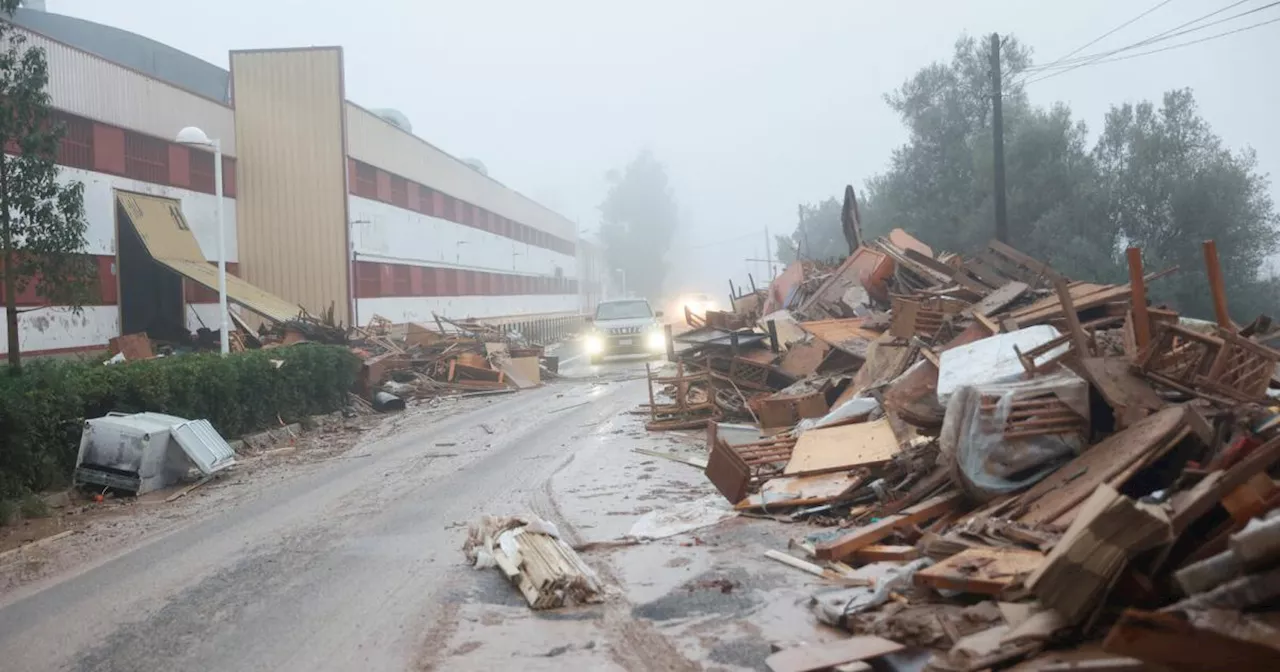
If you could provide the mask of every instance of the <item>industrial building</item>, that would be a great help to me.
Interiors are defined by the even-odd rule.
[[[480,164],[456,159],[418,136],[401,113],[369,110],[345,98],[342,48],[267,49],[231,52],[228,71],[143,36],[28,6],[15,13],[12,22],[48,55],[52,104],[68,131],[56,158],[63,178],[84,183],[89,253],[97,259],[100,295],[78,314],[56,306],[21,314],[21,350],[41,354],[99,350],[115,335],[145,331],[157,339],[202,327],[217,329],[217,204],[213,153],[173,141],[179,130],[193,125],[221,143],[223,153],[225,242],[232,310],[252,323],[256,315],[285,320],[301,308],[316,316],[331,309],[342,323],[366,325],[376,315],[397,322],[431,322],[433,312],[451,318],[476,318],[530,328],[568,325],[600,297],[604,274],[595,246],[579,242],[575,223],[494,180]],[[31,289],[19,299],[26,308],[44,305]]]

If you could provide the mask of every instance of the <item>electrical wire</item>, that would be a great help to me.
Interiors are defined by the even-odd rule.
[[[1280,2],[1274,2],[1203,26],[1189,27],[1250,1],[1251,0],[1237,0],[1236,2],[1126,46],[1106,51],[1070,59],[1063,59],[1041,66],[1030,66],[1021,70],[1022,78],[1017,81],[1011,82],[1010,87],[1025,85],[1048,77],[1035,77],[1036,74],[1047,70],[1060,69],[1056,74],[1061,74],[1121,53],[1193,32],[1279,5]]]
[[[1179,31],[1180,26],[1137,43],[1107,52],[1066,60],[1057,64],[1047,64],[1043,66],[1035,66],[1025,69],[1039,71],[1061,68],[1086,61],[1092,61],[1136,48],[1160,42],[1196,32],[1280,5],[1280,0],[1253,9],[1205,24]],[[1206,16],[1198,20],[1210,17]]]
[[[1072,56],[1104,39],[1170,3],[1173,0],[1164,0],[1154,6],[1094,39],[1090,41],[1050,63],[1039,66],[1032,66],[1024,69],[1019,72],[1048,68],[1068,60]]]
[[[1081,64],[1075,67],[1047,74],[1021,82],[1020,85],[1025,86],[1069,72],[1077,68],[1086,66],[1131,59],[1193,45],[1280,22],[1280,18],[1276,18],[1190,41],[1134,54],[1122,55]]]

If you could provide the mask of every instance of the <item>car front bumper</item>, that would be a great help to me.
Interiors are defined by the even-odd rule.
[[[663,352],[666,346],[663,332],[652,331],[623,335],[601,334],[597,333],[588,335],[586,339],[586,351],[588,355],[596,356],[653,354]]]

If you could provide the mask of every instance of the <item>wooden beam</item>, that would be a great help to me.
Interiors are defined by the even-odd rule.
[[[1230,319],[1227,305],[1224,282],[1221,270],[1215,241],[1208,240],[1203,242],[1203,249],[1210,290],[1214,305],[1215,315],[1218,326],[1225,330],[1235,331]]]
[[[951,510],[961,502],[963,496],[958,491],[937,496],[906,509],[900,514],[887,516],[873,523],[856,528],[837,538],[820,544],[815,548],[817,556],[821,559],[842,559],[851,555],[855,552],[887,538],[900,528],[921,523],[944,514]]]
[[[1130,278],[1132,308],[1135,340],[1139,350],[1145,349],[1149,344],[1151,335],[1145,284],[1143,269],[1141,249],[1136,247],[1128,247],[1127,254]]]
[[[1063,277],[1055,275],[1051,277],[1059,299],[1068,328],[1069,334],[1075,347],[1077,357],[1083,358],[1092,356],[1089,346],[1089,339],[1081,325],[1068,287]]]

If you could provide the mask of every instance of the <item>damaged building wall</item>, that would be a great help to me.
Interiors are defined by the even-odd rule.
[[[50,72],[49,92],[56,116],[68,129],[57,155],[60,182],[80,181],[84,186],[87,252],[95,257],[100,287],[78,314],[57,306],[22,313],[19,317],[21,351],[30,354],[61,354],[105,349],[110,338],[120,335],[115,192],[130,191],[180,200],[190,226],[207,258],[216,259],[216,198],[213,194],[213,158],[170,141],[183,126],[198,124],[212,136],[235,140],[231,110],[224,105],[147,77],[38,34],[25,32],[32,45],[46,49]],[[226,229],[229,272],[237,272],[235,200],[235,146],[231,146],[224,161]],[[186,320],[189,329],[216,322],[217,296],[194,286],[186,287]],[[23,309],[46,305],[31,287],[17,300]],[[0,352],[7,351],[7,326],[0,323]]]

